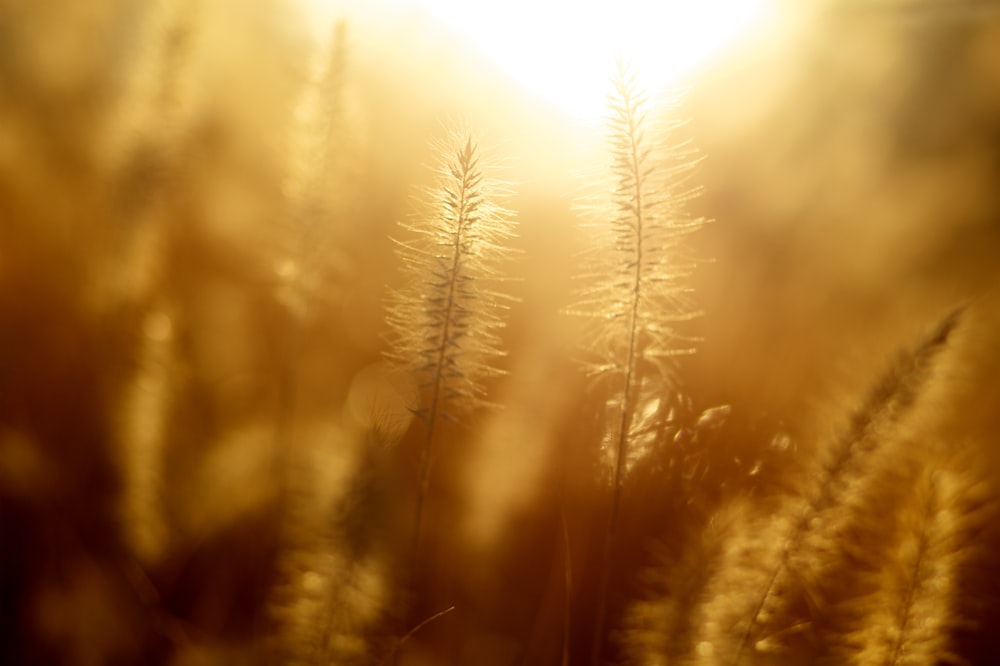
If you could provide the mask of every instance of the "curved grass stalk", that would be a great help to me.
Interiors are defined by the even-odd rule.
[[[822,541],[823,524],[829,520],[833,512],[850,510],[845,503],[852,481],[863,478],[868,472],[870,455],[885,441],[885,434],[900,421],[914,403],[931,372],[931,362],[945,344],[958,319],[956,312],[946,318],[929,338],[912,353],[899,359],[876,387],[865,404],[853,417],[849,430],[834,446],[814,488],[804,499],[804,504],[791,519],[776,559],[757,595],[747,598],[750,610],[729,661],[735,666],[741,663],[759,641],[768,638],[768,630],[774,630],[775,619],[784,617],[788,601],[783,595],[787,587],[800,572],[796,572],[795,562],[813,560],[815,545],[811,541]]]

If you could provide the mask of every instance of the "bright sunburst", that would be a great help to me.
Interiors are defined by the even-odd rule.
[[[575,2],[571,0],[508,0],[502,3],[484,3],[459,0],[421,0],[431,11],[463,32],[518,82],[575,116],[588,118],[603,112],[607,80],[616,54],[626,55],[650,85],[662,84],[696,65],[750,24],[761,12],[762,0],[700,0],[696,2],[655,2],[648,0],[618,0],[614,2]]]
[[[627,0],[584,2],[577,0],[511,0],[485,2],[476,0],[384,0],[383,12],[412,8],[424,10],[460,33],[527,90],[553,103],[575,118],[590,119],[603,113],[606,86],[616,54],[627,57],[649,86],[666,83],[704,61],[707,57],[761,19],[768,0]],[[320,11],[337,0],[305,0]]]

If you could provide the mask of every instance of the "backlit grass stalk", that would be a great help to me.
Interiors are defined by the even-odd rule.
[[[106,148],[114,173],[114,206],[108,258],[100,269],[101,298],[110,311],[133,307],[162,290],[167,270],[164,257],[170,226],[165,219],[170,215],[171,189],[176,185],[186,140],[185,127],[192,108],[191,67],[199,36],[199,27],[196,20],[200,4],[195,0],[173,3],[152,3],[143,13],[138,27],[141,32],[116,106]]]
[[[180,166],[180,153],[185,141],[184,122],[191,106],[191,58],[199,28],[195,20],[198,2],[191,1],[153,4],[142,12],[138,26],[143,37],[136,44],[119,98],[115,103],[107,147],[112,167],[113,202],[107,259],[99,269],[97,294],[112,330],[135,343],[135,360],[130,369],[132,374],[119,406],[117,438],[121,456],[126,538],[140,562],[147,566],[164,555],[170,538],[164,513],[165,494],[164,465],[178,371],[174,330],[178,313],[170,277],[172,195]]]
[[[387,316],[392,336],[390,358],[417,376],[426,400],[414,411],[426,428],[421,450],[411,552],[415,555],[421,535],[424,507],[428,490],[436,428],[441,419],[454,419],[462,411],[485,404],[485,379],[501,374],[495,362],[505,354],[500,347],[499,331],[503,326],[509,297],[495,289],[504,276],[500,268],[510,253],[507,244],[514,234],[513,214],[497,203],[508,196],[508,189],[493,176],[490,168],[482,163],[479,150],[469,131],[453,130],[446,142],[436,147],[440,157],[436,184],[426,192],[426,210],[411,223],[401,225],[412,235],[409,240],[397,240],[397,251],[402,264],[403,286],[391,295]]]
[[[619,61],[609,102],[610,197],[590,210],[601,241],[589,263],[593,270],[581,301],[572,312],[595,320],[592,374],[608,377],[617,387],[608,403],[615,415],[605,442],[612,451],[612,498],[606,533],[594,634],[593,663],[599,662],[603,638],[609,576],[623,482],[638,434],[633,431],[639,414],[650,400],[661,400],[675,393],[677,383],[675,357],[693,353],[692,339],[680,333],[673,325],[699,316],[687,300],[691,290],[686,281],[695,266],[685,246],[686,235],[700,227],[704,220],[686,215],[683,205],[696,193],[685,181],[694,164],[687,144],[671,142],[671,134],[679,125],[664,127],[651,118],[649,99],[626,64]]]
[[[962,589],[962,580],[978,561],[990,561],[989,547],[983,543],[983,535],[996,520],[997,507],[989,486],[978,471],[983,467],[933,456],[903,467],[907,473],[899,478],[908,490],[896,512],[893,543],[881,552],[879,561],[866,562],[864,581],[867,594],[848,601],[854,619],[852,626],[841,638],[843,663],[896,665],[905,664],[956,663],[963,662],[953,651],[955,633],[968,626],[969,590]],[[886,531],[883,519],[869,529]]]
[[[342,210],[349,186],[347,162],[351,155],[346,137],[351,129],[344,111],[348,53],[347,45],[348,29],[346,21],[340,20],[332,28],[331,35],[317,46],[305,76],[305,86],[293,112],[290,125],[287,173],[283,189],[288,199],[288,215],[282,229],[281,255],[275,265],[279,286],[279,297],[297,319],[305,319],[311,311],[328,304],[337,286],[332,279],[348,262],[337,242],[344,223]]]
[[[295,481],[292,477],[296,456],[305,455],[294,435],[299,386],[300,360],[303,331],[310,315],[315,315],[320,294],[331,289],[332,285],[323,283],[323,263],[340,252],[330,243],[337,220],[331,210],[330,199],[339,195],[344,186],[343,178],[332,178],[329,167],[332,157],[331,136],[337,131],[340,121],[340,98],[344,82],[346,23],[336,23],[330,37],[319,45],[310,59],[306,81],[288,126],[288,145],[284,191],[287,197],[286,217],[280,223],[279,248],[274,259],[277,282],[277,299],[286,307],[278,350],[281,358],[277,380],[278,396],[275,435],[275,470],[281,494],[287,494]]]
[[[377,646],[366,638],[383,609],[386,594],[383,535],[381,531],[387,509],[387,436],[377,423],[364,433],[323,429],[326,439],[332,434],[334,439],[320,444],[318,433],[302,438],[314,446],[303,447],[294,470],[294,482],[282,517],[283,539],[277,563],[279,577],[271,595],[271,617],[280,627],[269,662],[292,666],[371,663]]]
[[[872,473],[871,455],[883,445],[896,426],[910,410],[929,378],[934,358],[945,344],[957,321],[957,313],[946,318],[929,338],[912,353],[901,357],[873,390],[865,404],[856,413],[847,432],[831,447],[816,479],[800,500],[791,502],[791,508],[773,520],[774,529],[763,537],[761,555],[751,564],[752,570],[733,568],[723,573],[734,587],[744,591],[723,604],[713,604],[723,612],[708,619],[713,626],[728,627],[734,624],[730,614],[745,612],[746,616],[734,619],[739,631],[726,633],[740,637],[731,649],[722,644],[712,645],[712,653],[733,665],[740,664],[761,646],[773,644],[786,625],[795,621],[790,615],[790,607],[800,596],[793,590],[799,586],[818,586],[819,582],[810,580],[810,574],[833,550],[838,534],[831,526],[849,521],[854,498],[866,476]],[[753,580],[761,581],[754,592],[744,582]]]

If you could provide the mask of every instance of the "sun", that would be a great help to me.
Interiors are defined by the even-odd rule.
[[[553,104],[575,119],[594,119],[604,113],[606,89],[617,56],[625,57],[650,88],[666,84],[705,61],[709,56],[764,18],[770,0],[599,0],[584,2],[577,0],[382,0],[383,10],[420,9],[459,33],[527,91]],[[305,0],[317,11],[328,10],[333,3],[343,6],[346,0]]]
[[[427,9],[464,34],[521,85],[578,118],[600,116],[604,111],[606,86],[616,55],[625,56],[651,87],[664,84],[699,64],[763,15],[763,0],[660,0],[616,0],[612,2],[582,2],[571,0],[506,0],[502,2],[471,2],[467,0],[420,0]]]

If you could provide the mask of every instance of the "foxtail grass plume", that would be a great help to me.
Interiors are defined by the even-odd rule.
[[[693,339],[679,331],[675,324],[693,319],[699,314],[688,301],[691,289],[687,282],[695,266],[684,241],[705,221],[687,214],[684,206],[696,192],[686,182],[694,164],[689,146],[673,138],[681,123],[664,125],[627,64],[619,59],[609,103],[608,131],[610,179],[595,200],[582,206],[598,240],[588,261],[581,301],[569,312],[589,318],[594,324],[590,333],[593,358],[588,371],[609,381],[608,428],[603,444],[610,455],[613,493],[595,632],[595,664],[603,637],[603,621],[611,547],[616,526],[622,485],[630,460],[638,456],[652,429],[647,422],[651,415],[667,413],[660,402],[675,394],[678,382],[675,364],[677,356],[693,353]]]
[[[594,231],[595,242],[585,259],[587,270],[581,277],[580,299],[569,313],[591,319],[588,372],[619,384],[608,404],[617,414],[617,428],[609,442],[617,478],[627,467],[632,431],[652,398],[674,393],[678,384],[676,357],[694,353],[694,339],[678,330],[677,324],[696,318],[700,314],[691,302],[688,280],[695,266],[686,238],[704,223],[704,219],[690,216],[684,206],[698,192],[688,184],[688,177],[696,164],[690,144],[674,139],[682,123],[659,120],[673,109],[655,108],[626,63],[619,61],[609,102],[608,135],[611,180],[601,184],[601,191],[580,206],[588,227]]]
[[[841,525],[852,521],[852,511],[856,509],[856,496],[879,467],[874,464],[874,454],[880,450],[911,409],[932,375],[933,361],[945,345],[958,321],[958,312],[950,314],[916,350],[899,358],[870,393],[868,399],[854,415],[846,432],[830,448],[818,471],[798,498],[791,499],[764,525],[750,531],[745,549],[758,555],[744,559],[745,565],[724,567],[718,578],[719,595],[709,603],[706,626],[722,629],[712,638],[706,636],[705,643],[718,663],[737,664],[750,663],[759,652],[781,651],[783,641],[809,624],[809,618],[800,616],[802,604],[811,605],[822,585],[816,578],[817,567],[835,553]]]
[[[288,199],[288,219],[283,228],[283,237],[279,239],[282,252],[274,266],[279,282],[279,296],[292,312],[302,317],[311,306],[327,305],[336,291],[336,279],[349,262],[336,241],[340,240],[347,177],[348,135],[351,128],[344,110],[348,52],[347,44],[348,28],[346,21],[342,20],[333,25],[331,36],[316,47],[301,96],[294,110],[290,129],[287,172],[283,190]]]
[[[415,550],[420,534],[423,504],[427,492],[435,427],[441,418],[454,419],[464,410],[486,404],[485,379],[502,374],[496,362],[503,356],[499,334],[510,298],[497,289],[504,278],[501,266],[511,253],[507,244],[514,235],[513,214],[498,203],[510,194],[505,184],[494,176],[494,169],[482,162],[479,147],[469,131],[452,129],[446,141],[436,146],[439,159],[436,184],[424,193],[424,208],[412,222],[400,224],[409,234],[409,239],[396,241],[399,259],[402,263],[403,286],[391,294],[387,315],[392,345],[388,354],[400,367],[415,374],[426,397],[415,413],[427,428],[421,456],[413,546]]]
[[[836,638],[841,649],[838,655],[843,663],[892,665],[942,663],[966,663],[956,653],[954,641],[957,634],[970,626],[969,610],[975,603],[962,579],[971,575],[977,563],[991,560],[991,553],[982,536],[996,523],[997,505],[980,467],[952,456],[932,456],[903,467],[898,479],[906,491],[893,512],[888,547],[879,550],[877,561],[865,561],[861,577],[866,593],[843,604],[852,612],[850,626]],[[883,518],[877,527],[883,534],[888,529]]]

